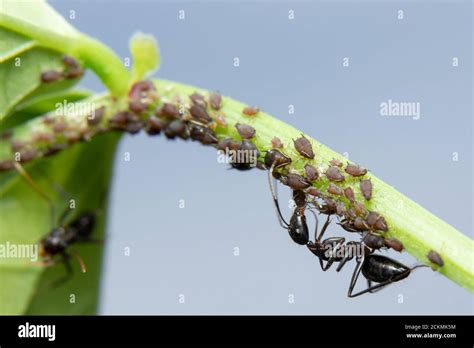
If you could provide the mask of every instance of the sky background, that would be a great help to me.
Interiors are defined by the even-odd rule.
[[[470,1],[322,1],[64,1],[50,1],[67,19],[74,10],[73,25],[108,44],[122,57],[128,57],[128,40],[136,30],[154,34],[160,45],[162,61],[157,76],[215,90],[261,108],[300,129],[338,152],[348,152],[350,159],[370,169],[374,174],[472,238],[473,187],[472,98],[472,5]],[[379,292],[352,299],[346,297],[353,264],[338,273],[333,270],[322,272],[316,258],[302,247],[292,243],[286,231],[280,228],[273,207],[264,171],[237,172],[217,162],[215,151],[190,142],[168,141],[162,137],[124,135],[117,153],[109,213],[100,314],[473,314],[474,308],[473,296],[431,269],[419,269],[408,278]],[[420,103],[421,119],[389,118],[380,115],[380,104],[389,100]],[[83,81],[83,86],[99,91],[105,88],[90,74]],[[417,263],[410,255],[385,253],[411,265]],[[288,200],[288,189],[281,187],[279,191],[282,201]],[[332,225],[332,235],[348,234]],[[240,68],[233,67],[233,57],[240,57]],[[130,163],[123,160],[124,151],[132,154]],[[178,20],[179,10],[185,10],[185,20]],[[288,104],[296,106],[294,115],[288,113]],[[350,66],[343,67],[343,57],[349,57]],[[288,10],[294,10],[294,20],[288,20]],[[458,57],[459,66],[453,67],[453,57]],[[179,208],[180,199],[185,201],[185,209]],[[453,161],[453,152],[458,153],[459,161]],[[292,211],[286,208],[283,213],[289,217]],[[400,9],[404,11],[402,20],[398,19]],[[130,256],[125,255],[124,248],[130,248]],[[237,246],[240,256],[233,255]]]

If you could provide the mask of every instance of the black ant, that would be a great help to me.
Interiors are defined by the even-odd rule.
[[[295,204],[295,208],[288,224],[281,213],[281,211],[272,181],[273,170],[274,166],[272,165],[269,171],[268,178],[271,192],[276,209],[277,210],[280,224],[283,228],[287,229],[290,236],[293,241],[298,244],[303,245],[307,244],[309,240],[309,234],[305,214],[305,210],[307,205],[305,192],[301,190],[293,190],[293,199]]]
[[[55,228],[54,219],[55,216],[53,202],[46,193],[39,188],[31,177],[18,162],[13,163],[19,174],[50,204],[52,230],[39,241],[40,256],[43,258],[41,265],[46,266],[52,266],[57,263],[53,258],[57,255],[61,256],[61,260],[65,265],[67,273],[66,276],[58,280],[53,284],[58,285],[71,277],[74,272],[70,263],[71,255],[75,256],[79,262],[82,272],[86,273],[86,267],[80,255],[69,248],[72,244],[80,242],[96,242],[90,237],[93,231],[96,223],[96,213],[92,212],[85,212],[81,214],[75,219],[68,224],[64,224],[65,219],[70,211],[69,206],[61,215]]]

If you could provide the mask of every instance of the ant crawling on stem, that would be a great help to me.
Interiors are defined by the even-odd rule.
[[[77,251],[71,250],[70,246],[76,243],[83,242],[102,242],[91,238],[96,222],[97,214],[94,212],[86,212],[82,213],[69,223],[65,223],[68,214],[71,210],[68,206],[58,219],[58,224],[55,224],[55,215],[53,202],[49,196],[39,187],[21,165],[19,162],[14,163],[15,168],[18,172],[42,198],[46,200],[50,206],[51,218],[51,231],[41,239],[38,243],[40,251],[40,256],[44,259],[40,264],[47,267],[55,265],[58,262],[54,260],[54,256],[60,256],[66,268],[66,275],[54,282],[53,286],[57,286],[66,281],[73,275],[73,269],[70,262],[71,256],[75,256],[80,265],[82,272],[86,273],[86,267],[84,261]]]

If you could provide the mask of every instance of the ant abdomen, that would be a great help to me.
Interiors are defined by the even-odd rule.
[[[365,260],[362,266],[362,273],[364,277],[371,281],[379,283],[385,282],[390,280],[397,281],[401,280],[407,277],[410,273],[411,269],[399,262],[390,258],[380,255],[375,254],[371,254],[366,256]]]
[[[288,227],[288,231],[291,238],[295,243],[302,245],[306,245],[309,240],[309,233],[305,215],[304,214],[304,208],[301,210],[297,209],[292,216]]]

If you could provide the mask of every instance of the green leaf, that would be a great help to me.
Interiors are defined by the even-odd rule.
[[[96,309],[98,286],[103,245],[99,243],[89,243],[73,247],[83,258],[87,266],[87,272],[82,274],[76,262],[73,262],[74,277],[56,288],[51,288],[50,284],[65,274],[65,265],[58,264],[48,268],[31,264],[29,259],[11,258],[0,258],[0,314],[94,314]],[[91,142],[78,144],[46,160],[38,160],[24,168],[32,176],[38,186],[52,198],[57,216],[67,207],[68,202],[54,188],[53,183],[58,184],[76,200],[76,209],[69,215],[69,221],[82,212],[100,209],[98,225],[93,232],[94,238],[101,238],[103,234],[107,194],[112,167],[115,147],[119,138],[119,134],[107,134],[95,138]],[[0,245],[19,245],[24,244],[33,245],[50,231],[50,211],[47,202],[20,176],[15,172],[0,173]],[[74,294],[75,303],[71,303],[70,294]]]
[[[156,40],[154,36],[138,32],[133,35],[130,41],[130,49],[133,59],[132,76],[132,80],[135,81],[143,79],[148,74],[152,72],[158,67],[160,59],[158,47]]]
[[[23,52],[30,49],[35,45],[34,41],[23,36],[7,30],[0,27],[0,63],[17,56]]]

